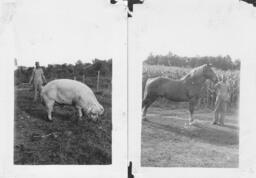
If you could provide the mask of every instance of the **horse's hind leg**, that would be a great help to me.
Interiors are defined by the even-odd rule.
[[[147,110],[151,104],[155,101],[157,97],[153,97],[149,98],[151,97],[147,97],[143,100],[142,105],[143,118],[145,119]]]
[[[146,117],[146,113],[149,106],[148,105],[144,105],[142,109],[143,114],[142,115],[143,119],[144,118]]]

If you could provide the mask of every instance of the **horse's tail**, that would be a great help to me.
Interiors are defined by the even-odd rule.
[[[155,78],[148,78],[144,80],[143,85],[143,91],[142,93],[143,95],[142,94],[143,98],[144,100],[147,96],[148,94],[148,87]]]
[[[146,85],[148,78],[146,78],[142,80],[142,98],[144,98],[144,96]]]

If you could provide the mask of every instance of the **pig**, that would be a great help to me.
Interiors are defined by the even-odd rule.
[[[40,94],[42,101],[45,105],[47,109],[49,122],[50,121],[52,121],[52,113],[54,104],[57,103],[63,105],[72,105],[76,107],[78,111],[79,119],[80,121],[82,118],[83,114],[85,114],[91,119],[96,122],[103,113],[104,113],[104,109],[102,105],[98,102],[92,90],[85,84],[78,81],[73,80],[69,79],[56,79],[43,86]]]

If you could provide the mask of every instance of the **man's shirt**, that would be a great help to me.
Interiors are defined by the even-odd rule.
[[[32,79],[34,83],[37,82],[46,82],[45,79],[44,74],[42,68],[34,68],[31,80],[32,83]]]
[[[229,100],[229,92],[228,85],[222,81],[218,82],[215,86],[217,90],[217,97],[219,97],[224,100],[227,101]]]

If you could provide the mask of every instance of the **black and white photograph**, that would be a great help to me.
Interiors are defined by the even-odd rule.
[[[142,110],[143,114],[142,129],[142,140],[141,147],[142,151],[141,162],[142,166],[171,167],[238,167],[239,163],[239,119],[238,115],[239,107],[239,84],[240,60],[233,61],[229,56],[220,57],[180,57],[170,53],[166,55],[149,56],[143,65],[143,90]]]
[[[109,1],[95,0],[97,1],[67,0],[62,1],[56,0],[14,0],[1,2],[1,9],[5,10],[1,19],[5,20],[1,27],[1,51],[5,51],[1,57],[1,63],[4,79],[0,78],[5,87],[2,92],[5,103],[5,113],[1,120],[1,141],[5,147],[1,148],[2,163],[0,172],[4,168],[3,177],[9,177],[85,177],[122,177],[127,174],[126,155],[127,146],[125,140],[127,136],[126,124],[127,120],[126,116],[126,67],[122,65],[126,58],[126,23],[127,15],[124,4],[113,4]]]
[[[170,1],[162,0],[157,2],[148,0],[142,4],[134,7],[133,17],[128,20],[130,48],[129,52],[131,60],[128,67],[132,70],[129,83],[130,100],[130,120],[129,131],[133,133],[129,140],[133,146],[129,152],[135,165],[135,177],[151,177],[162,175],[166,177],[173,173],[174,177],[196,177],[202,175],[211,177],[223,175],[234,177],[240,177],[234,172],[239,171],[248,163],[244,160],[248,148],[242,138],[247,138],[243,133],[249,132],[249,125],[254,123],[244,107],[251,108],[252,101],[247,96],[241,99],[241,92],[250,89],[241,87],[241,83],[248,82],[253,75],[247,74],[246,66],[248,66],[247,61],[252,60],[254,55],[252,45],[255,38],[250,36],[255,29],[254,21],[256,17],[254,6],[245,2],[232,0],[218,1],[193,0],[188,2],[174,0]]]
[[[111,103],[112,95],[111,90],[112,68],[112,59],[106,60],[100,60],[96,59],[89,63],[84,63],[80,60],[73,64],[49,64],[45,67],[40,65],[40,62],[35,62],[35,67],[16,66],[15,75],[15,92],[14,151],[14,164],[30,164],[28,165],[42,164],[111,164],[111,134],[112,128]]]
[[[26,164],[30,165],[39,164],[91,164],[108,165],[112,163],[111,145],[112,135],[112,58],[113,50],[104,46],[103,43],[105,41],[110,43],[109,47],[115,45],[115,41],[106,35],[102,33],[104,24],[99,22],[96,17],[95,22],[90,22],[88,17],[81,17],[83,9],[77,9],[77,13],[67,14],[69,1],[58,8],[47,9],[48,14],[42,10],[39,12],[32,8],[40,5],[32,2],[24,2],[17,12],[17,19],[15,26],[17,42],[16,46],[17,50],[17,56],[14,60],[18,68],[14,71],[15,83],[14,152],[14,164]],[[42,18],[46,18],[50,13],[57,14],[51,20],[43,21],[38,21],[35,17]],[[70,24],[63,21],[66,17]],[[81,28],[75,28],[78,24]],[[104,57],[100,60],[96,57]],[[112,30],[107,28],[106,32]],[[72,5],[77,8],[77,5]],[[56,22],[60,23],[55,25]]]

